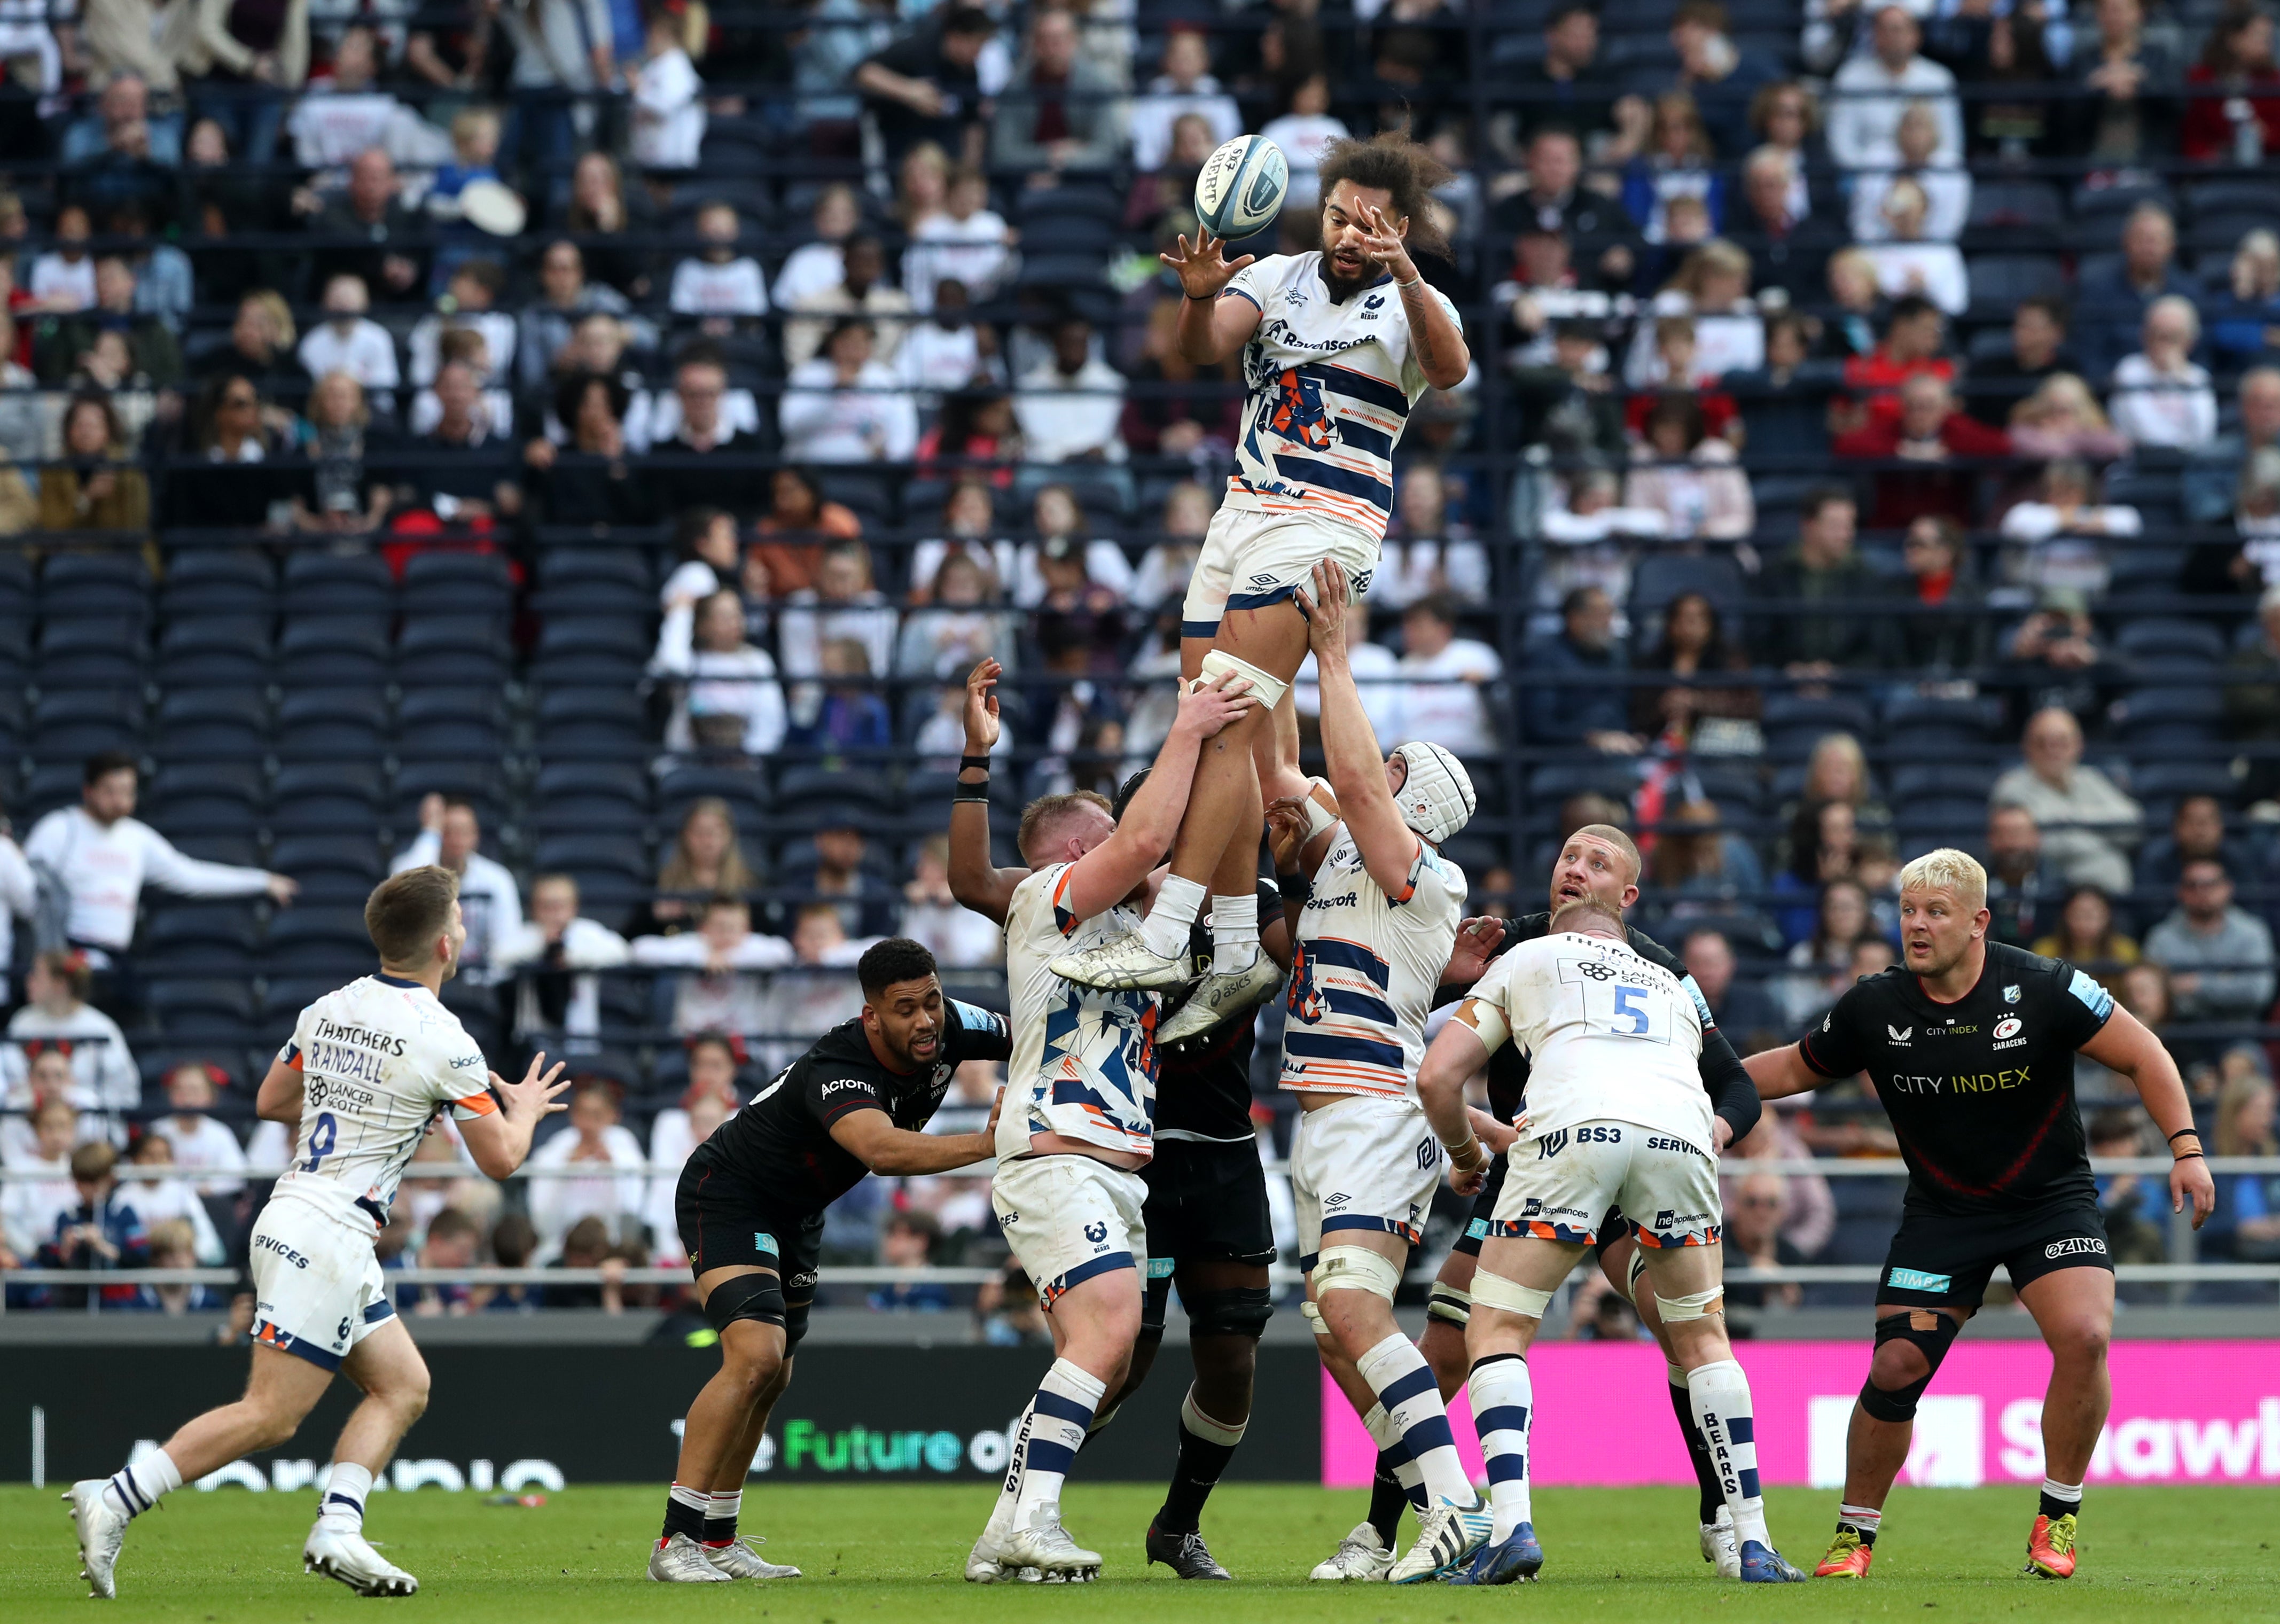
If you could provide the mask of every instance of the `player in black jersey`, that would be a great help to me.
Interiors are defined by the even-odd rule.
[[[1140,1334],[1125,1383],[1102,1408],[1097,1428],[1144,1381],[1162,1341],[1171,1289],[1175,1283],[1189,1319],[1194,1380],[1181,1409],[1178,1463],[1167,1497],[1145,1535],[1147,1560],[1163,1562],[1182,1579],[1230,1579],[1199,1534],[1199,1512],[1248,1426],[1259,1338],[1272,1311],[1268,1269],[1275,1256],[1264,1174],[1251,1120],[1250,1070],[1256,1006],[1195,1037],[1159,1047],[1153,1157],[1140,1173],[1149,1189],[1143,1210],[1149,1246]],[[1013,892],[1031,870],[994,867],[990,849],[987,758],[998,737],[997,662],[985,659],[968,678],[966,751],[951,824],[950,882],[960,904],[1003,925]],[[1292,954],[1276,891],[1260,886],[1261,946],[1285,970]],[[1144,769],[1124,783],[1112,809],[1118,821],[1147,774]],[[1191,935],[1191,951],[1208,961],[1213,951],[1209,930],[1199,924]]]
[[[798,1569],[768,1563],[736,1535],[741,1491],[773,1405],[786,1389],[813,1297],[824,1210],[870,1172],[913,1175],[943,1173],[990,1158],[996,1117],[979,1133],[933,1135],[924,1132],[958,1066],[969,1059],[1006,1060],[1012,1049],[1005,1017],[944,997],[931,953],[918,943],[897,937],[874,944],[857,963],[866,1005],[775,1076],[689,1156],[676,1188],[675,1216],[705,1314],[719,1334],[723,1365],[689,1407],[661,1535],[648,1564],[650,1579],[676,1582],[797,1576]]]
[[[2106,1353],[2114,1315],[2114,1274],[2073,1086],[2076,1051],[2130,1080],[2176,1157],[2168,1182],[2175,1212],[2191,1203],[2196,1228],[2214,1207],[2214,1191],[2176,1065],[2158,1040],[2090,977],[2070,965],[1987,940],[1986,874],[1968,854],[1944,848],[1911,861],[1899,877],[1904,965],[1860,980],[1799,1043],[1752,1057],[1746,1065],[1765,1098],[1786,1097],[1866,1071],[1889,1118],[1910,1173],[1903,1214],[1880,1278],[1872,1365],[1850,1421],[1846,1483],[1836,1538],[1817,1574],[1853,1579],[1867,1575],[1887,1492],[1908,1453],[1914,1408],[1964,1321],[1976,1311],[1993,1268],[2000,1263],[2053,1352],[2053,1369],[2042,1415],[2046,1479],[2029,1542],[2028,1573],[2054,1579],[2071,1575],[2082,1483],[2111,1402]]]
[[[1741,1564],[1716,1467],[1694,1420],[1685,1377],[1667,1342],[1651,1293],[1635,1295],[1638,1246],[1618,1212],[1599,1227],[1598,1260],[1610,1284],[1634,1305],[1643,1323],[1663,1346],[1670,1378],[1668,1397],[1698,1476],[1700,1550],[1725,1577],[1738,1576]],[[1499,1154],[1474,1204],[1470,1221],[1444,1263],[1432,1289],[1421,1349],[1434,1370],[1445,1402],[1466,1381],[1465,1329],[1470,1312],[1470,1286],[1508,1164]],[[1549,910],[1588,896],[1628,909],[1638,900],[1639,853],[1626,834],[1609,826],[1587,826],[1568,837],[1549,880]],[[1716,1115],[1721,1150],[1753,1129],[1760,1114],[1758,1097],[1729,1040],[1706,1018],[1700,1071]],[[1529,1062],[1517,1045],[1505,1045],[1490,1057],[1486,1074],[1490,1112],[1501,1121],[1518,1123],[1523,1106]],[[1373,1496],[1370,1522],[1390,1548],[1406,1496],[1395,1463],[1382,1461]],[[1482,966],[1512,946],[1546,934],[1549,911],[1505,921],[1481,949]],[[1634,927],[1627,935],[1632,949],[1692,986],[1683,963],[1667,949]],[[1462,997],[1478,974],[1459,978],[1453,967],[1436,1003],[1449,1004]]]

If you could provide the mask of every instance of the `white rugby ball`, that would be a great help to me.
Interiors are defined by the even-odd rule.
[[[1276,144],[1260,135],[1243,135],[1221,144],[1210,155],[1199,172],[1194,192],[1198,222],[1215,235],[1227,238],[1244,237],[1272,225],[1281,211],[1290,184],[1287,158]]]

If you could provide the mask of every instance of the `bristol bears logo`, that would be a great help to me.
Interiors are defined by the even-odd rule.
[[[1320,382],[1293,368],[1280,373],[1275,394],[1268,404],[1267,423],[1277,435],[1313,450],[1328,450],[1336,440],[1330,418],[1322,403]]]
[[[1084,1225],[1083,1233],[1086,1241],[1097,1247],[1103,1245],[1106,1240],[1108,1230],[1105,1222],[1095,1222]]]

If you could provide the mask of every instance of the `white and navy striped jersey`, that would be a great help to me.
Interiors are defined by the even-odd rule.
[[[294,1159],[274,1187],[274,1197],[305,1199],[337,1219],[383,1227],[402,1173],[440,1108],[449,1107],[459,1120],[494,1114],[499,1107],[489,1089],[489,1066],[478,1044],[431,991],[418,981],[377,974],[360,978],[305,1007],[278,1059],[304,1074],[304,1104]]]
[[[1701,1081],[1699,1065],[1705,1028],[1714,1024],[1692,979],[1674,974],[1623,943],[1565,931],[1521,943],[1496,958],[1468,997],[1496,1010],[1530,1062],[1525,1104],[1532,1132],[1539,1134],[1593,1120],[1612,1120],[1680,1137],[1706,1151],[1714,1150],[1712,1102]]]
[[[1392,505],[1392,455],[1411,409],[1429,387],[1413,355],[1406,312],[1389,274],[1336,304],[1320,273],[1321,253],[1265,258],[1236,274],[1221,296],[1248,299],[1261,315],[1242,358],[1250,396],[1225,503],[1237,509],[1267,512],[1306,512],[1350,525],[1375,540],[1383,536]],[[1453,304],[1429,286],[1424,291],[1459,319]]]
[[[1051,974],[1050,963],[1139,929],[1139,912],[1121,903],[1090,919],[1079,919],[1064,906],[1073,865],[1062,863],[1037,870],[1018,886],[1008,907],[1005,933],[1013,1040],[1008,1087],[997,1136],[999,1158],[1026,1154],[1031,1135],[1046,1131],[1111,1150],[1151,1156],[1157,1071],[1154,1035],[1160,999],[1152,992],[1084,988]]]
[[[1315,876],[1300,921],[1288,991],[1281,1087],[1291,1090],[1416,1099],[1415,1079],[1425,1051],[1424,1023],[1454,945],[1467,889],[1463,871],[1421,840],[1400,894],[1389,896],[1369,874],[1352,837],[1341,825]]]

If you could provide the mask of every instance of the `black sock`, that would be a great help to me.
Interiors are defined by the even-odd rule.
[[[706,1524],[704,1510],[685,1503],[678,1497],[669,1494],[660,1538],[669,1539],[675,1534],[685,1535],[693,1541],[702,1542],[706,1536]]]
[[[732,1514],[725,1517],[707,1517],[703,1520],[701,1542],[708,1545],[719,1546],[733,1543],[737,1536],[738,1517]]]
[[[1384,1548],[1393,1549],[1402,1513],[1411,1502],[1407,1493],[1397,1478],[1395,1467],[1401,1457],[1390,1450],[1378,1454],[1368,1518]]]
[[[1698,1481],[1700,1523],[1713,1524],[1727,1505],[1708,1445],[1700,1432],[1693,1414],[1688,1386],[1682,1377],[1668,1387],[1671,1405],[1686,1443]]]
[[[1178,1460],[1162,1506],[1153,1520],[1154,1529],[1167,1534],[1184,1534],[1197,1530],[1202,1508],[1236,1451],[1236,1444],[1205,1438],[1191,1428],[1184,1412],[1178,1425]]]
[[[2038,1498],[2038,1514],[2054,1520],[2068,1515],[2079,1515],[2081,1505],[2079,1499],[2069,1501],[2060,1499],[2045,1490],[2040,1493]]]

